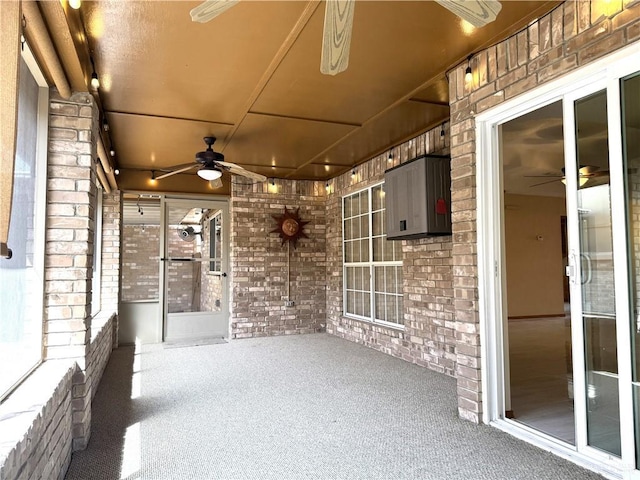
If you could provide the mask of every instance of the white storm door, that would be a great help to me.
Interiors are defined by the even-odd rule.
[[[166,198],[163,203],[163,223],[164,229],[161,271],[163,290],[164,333],[163,340],[168,342],[218,337],[228,338],[229,333],[228,266],[228,203],[223,201],[187,200]]]

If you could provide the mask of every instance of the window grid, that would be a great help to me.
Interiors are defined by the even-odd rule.
[[[344,277],[344,315],[396,327],[403,326],[403,309],[401,249],[397,242],[390,242],[386,240],[384,195],[383,184],[379,184],[343,197],[343,251]]]

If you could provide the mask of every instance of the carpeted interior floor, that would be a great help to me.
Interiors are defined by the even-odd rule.
[[[456,412],[455,380],[355,344],[324,334],[307,335],[238,340],[225,344],[166,349],[159,345],[145,346],[140,353],[128,346],[114,351],[93,403],[91,443],[85,451],[74,453],[66,480],[135,479],[284,479],[311,478],[370,479],[567,479],[587,480],[601,477],[488,426],[479,426],[460,420]]]

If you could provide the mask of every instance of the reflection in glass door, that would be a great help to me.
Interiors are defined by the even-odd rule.
[[[630,307],[631,333],[631,355],[632,387],[635,433],[636,465],[640,464],[640,73],[621,80],[622,147],[627,207],[628,256],[629,262],[631,303]]]
[[[579,253],[580,273],[582,324],[584,339],[586,415],[587,427],[587,444],[618,456],[621,452],[615,296],[611,209],[609,174],[607,106],[606,90],[575,101],[576,165],[578,190],[577,194]]]
[[[214,337],[228,338],[229,325],[227,291],[227,254],[225,229],[226,203],[216,202],[200,202],[167,199],[165,203],[164,216],[165,235],[164,240],[163,271],[165,319],[164,330],[164,340],[169,342]]]

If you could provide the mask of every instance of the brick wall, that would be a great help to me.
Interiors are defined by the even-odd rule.
[[[123,229],[122,244],[122,275],[121,296],[122,300],[127,302],[143,300],[159,300],[159,263],[160,225],[148,225],[143,227],[139,225],[125,225]]]
[[[86,93],[76,93],[68,100],[63,100],[54,93],[50,102],[48,170],[47,183],[47,207],[45,261],[45,294],[44,359],[74,359],[81,369],[74,374],[72,394],[73,424],[73,449],[86,448],[90,434],[92,378],[85,375],[91,335],[91,287],[94,240],[96,193],[95,177],[96,142],[98,131],[98,111],[93,97]]]
[[[425,154],[449,154],[448,124],[444,124],[445,136],[441,135],[442,127],[437,127],[402,144],[392,150],[393,160],[389,160],[387,152],[357,167],[355,179],[348,173],[330,180],[327,205],[327,332],[386,353],[452,376],[455,370],[455,332],[454,328],[452,274],[451,268],[452,244],[449,236],[400,241],[402,247],[403,279],[404,329],[393,328],[343,316],[342,209],[342,197],[384,180],[384,170]]]
[[[231,195],[231,230],[232,312],[231,316],[232,338],[239,338],[324,331],[325,325],[325,245],[326,219],[324,182],[276,180],[275,186],[268,184],[244,185],[233,184]],[[281,245],[281,240],[277,233],[270,233],[277,225],[272,215],[283,215],[285,206],[289,209],[300,209],[299,214],[303,221],[310,221],[303,229],[308,238],[299,239],[296,249]],[[286,307],[288,262],[289,266],[289,296],[296,304],[292,307]]]
[[[91,384],[96,386],[90,393],[92,401],[95,395],[103,373],[111,354],[111,352],[114,347],[113,338],[117,338],[117,315],[113,312],[108,318],[101,328],[92,328],[92,337],[87,362],[86,375],[91,378]]]
[[[101,310],[108,312],[117,312],[121,285],[121,257],[120,253],[121,249],[122,229],[122,196],[120,191],[113,191],[109,194],[103,193],[102,242],[101,304]],[[117,327],[115,331],[117,334]]]
[[[90,335],[91,319],[90,312],[93,251],[94,211],[96,189],[94,171],[92,166],[96,148],[92,141],[97,133],[97,111],[90,94],[76,94],[69,100],[63,100],[53,95],[50,106],[49,155],[48,160],[45,280],[45,331],[44,340],[45,358],[79,358],[82,368]]]
[[[480,341],[478,321],[476,195],[475,178],[475,115],[571,71],[640,39],[640,3],[636,0],[624,0],[620,2],[598,2],[594,1],[566,2],[553,11],[510,38],[474,55],[470,65],[475,73],[470,84],[464,81],[466,62],[448,73],[450,93],[451,121],[453,256],[456,351],[459,415],[476,423],[480,421],[482,410],[481,400]]]

